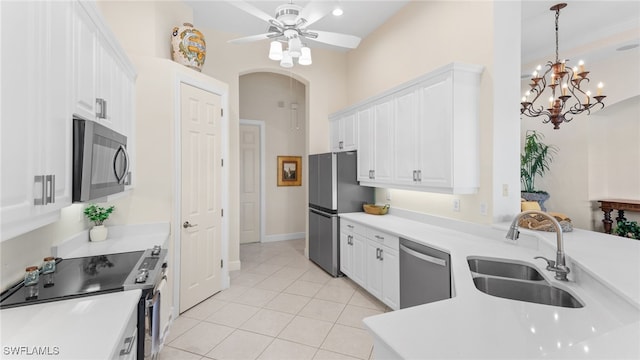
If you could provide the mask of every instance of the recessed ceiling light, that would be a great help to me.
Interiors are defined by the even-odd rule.
[[[336,7],[332,12],[333,15],[335,16],[339,16],[343,15],[343,11],[340,7]]]
[[[639,47],[640,47],[640,44],[636,43],[637,44],[632,44],[626,45],[616,49],[616,51],[623,51],[633,49]]]

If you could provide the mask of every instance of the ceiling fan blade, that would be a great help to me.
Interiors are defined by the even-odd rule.
[[[261,10],[248,3],[244,1],[238,0],[227,0],[228,3],[270,24],[282,26],[283,25],[272,16],[267,14]]]
[[[256,41],[264,40],[272,38],[275,38],[282,35],[281,33],[275,32],[269,32],[271,33],[266,33],[255,35],[229,40],[228,43],[239,44],[241,44]]]
[[[300,12],[298,16],[299,19],[303,19],[306,21],[299,27],[304,28],[314,23],[327,15],[333,8],[332,3],[327,1],[310,1]]]
[[[356,36],[338,33],[324,31],[310,30],[306,30],[302,35],[312,40],[336,46],[353,49],[357,48],[361,40],[360,38]]]

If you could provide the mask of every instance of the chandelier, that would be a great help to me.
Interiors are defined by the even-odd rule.
[[[310,48],[303,44],[298,36],[296,31],[288,29],[284,31],[284,35],[286,38],[286,42],[284,41],[275,40],[270,43],[269,59],[276,61],[280,61],[280,66],[287,68],[293,67],[294,63],[293,59],[297,59],[299,65],[312,65],[311,51]],[[287,44],[287,48],[283,50],[283,42]]]
[[[547,70],[542,74],[540,64],[533,73],[530,85],[531,89],[522,97],[521,106],[521,113],[529,117],[543,116],[543,123],[552,123],[555,129],[559,129],[559,125],[564,122],[568,122],[573,119],[572,115],[580,114],[586,111],[588,115],[591,109],[598,104],[602,109],[605,105],[602,101],[606,96],[602,95],[603,84],[600,82],[597,87],[597,94],[592,97],[590,91],[582,89],[590,83],[588,76],[589,72],[585,70],[584,62],[580,61],[577,67],[566,66],[568,59],[559,60],[558,51],[558,21],[560,10],[568,5],[560,2],[549,9],[555,12],[555,62],[550,61],[546,64]],[[551,96],[548,101],[548,109],[543,105],[536,105],[535,103],[547,87],[551,89]]]

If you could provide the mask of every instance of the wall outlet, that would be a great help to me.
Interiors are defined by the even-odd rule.
[[[387,201],[391,201],[391,193],[389,189],[386,189],[386,199]]]
[[[488,214],[488,208],[487,203],[483,202],[481,202],[480,205],[480,214],[483,216],[487,216]]]
[[[508,184],[503,184],[502,187],[502,196],[504,197],[508,197],[509,195],[509,188]]]
[[[452,206],[452,210],[455,212],[460,212],[460,199],[453,199]]]

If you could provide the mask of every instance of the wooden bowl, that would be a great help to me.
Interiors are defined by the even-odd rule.
[[[383,215],[387,214],[389,207],[389,205],[387,204],[383,206],[376,205],[372,204],[365,204],[363,205],[363,209],[367,214],[378,215]]]

